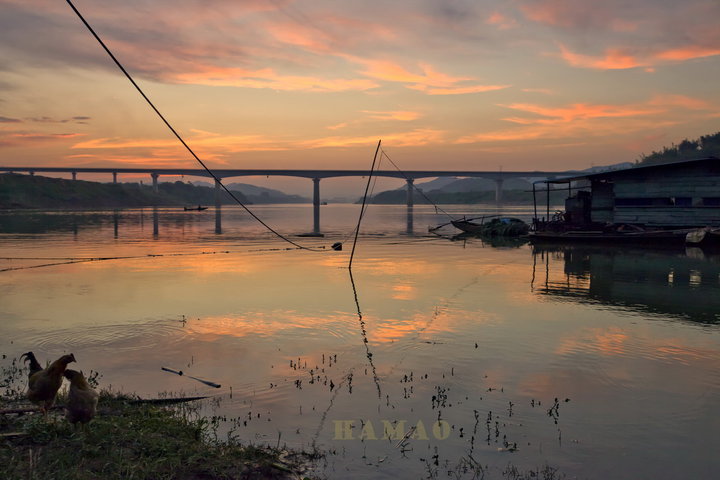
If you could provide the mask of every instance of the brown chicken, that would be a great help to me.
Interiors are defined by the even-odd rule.
[[[94,418],[97,410],[98,398],[98,394],[89,384],[82,373],[68,368],[64,373],[65,378],[71,381],[66,408],[66,417],[69,422],[76,424],[79,422],[84,425]]]
[[[21,360],[25,356],[24,362],[29,362],[29,373],[28,378],[32,377],[36,373],[44,369],[43,368],[36,358],[33,352],[31,351],[26,353],[25,353],[20,356]]]
[[[52,363],[46,368],[32,373],[29,379],[27,397],[33,402],[40,404],[41,410],[45,415],[54,402],[58,391],[62,385],[63,375],[68,364],[75,361],[74,354],[67,354]],[[34,355],[32,357],[28,356],[31,360],[31,370],[33,364],[32,359]]]

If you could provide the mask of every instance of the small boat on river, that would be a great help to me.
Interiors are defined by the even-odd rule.
[[[199,206],[193,207],[184,207],[184,211],[202,211],[207,209],[209,207],[205,206],[197,205]]]
[[[528,234],[529,229],[529,225],[519,219],[511,217],[497,217],[487,220],[487,217],[482,217],[479,223],[473,219],[464,219],[451,221],[452,225],[465,233],[482,236],[491,237],[516,237]]]

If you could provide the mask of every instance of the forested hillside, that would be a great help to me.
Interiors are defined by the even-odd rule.
[[[641,165],[646,165],[663,163],[709,157],[716,157],[720,158],[720,131],[713,134],[702,136],[698,139],[694,140],[683,139],[679,144],[668,147],[664,147],[662,151],[654,151],[648,155],[642,155],[638,163]]]
[[[182,182],[167,183],[159,183],[157,195],[150,186],[134,183],[104,183],[53,178],[36,175],[0,174],[0,208],[112,208],[149,206],[153,205],[164,206],[184,206],[211,205],[215,203],[215,192],[213,187],[192,186]],[[235,203],[224,190],[220,201],[225,204]],[[249,203],[241,192],[233,192],[235,196],[244,203]]]

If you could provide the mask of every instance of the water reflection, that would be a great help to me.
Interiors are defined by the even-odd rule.
[[[413,206],[408,204],[407,209],[406,230],[406,234],[408,235],[412,235],[413,233],[414,227],[414,223]]]
[[[221,205],[216,205],[215,208],[215,233],[219,235],[220,234],[222,234],[222,209]]]
[[[347,271],[349,249],[312,253],[288,248],[237,207],[191,213],[165,207],[114,212],[32,213],[68,226],[40,235],[0,235],[7,270],[0,277],[0,352],[11,357],[33,348],[45,358],[73,350],[81,367],[103,372],[102,385],[148,397],[183,390],[190,395],[218,395],[202,412],[243,419],[240,435],[248,441],[276,445],[281,430],[283,443],[302,448],[315,446],[328,453],[325,475],[331,478],[426,478],[431,466],[437,477],[472,478],[451,470],[470,453],[497,478],[510,462],[526,470],[548,462],[574,479],[707,478],[720,468],[716,415],[720,394],[720,356],[717,323],[708,313],[718,309],[718,259],[707,252],[576,248],[534,249],[521,242],[504,245],[469,236],[450,240],[420,232],[448,220],[427,206],[414,206],[415,235],[407,237],[408,210],[401,206],[370,206],[363,227],[351,278]],[[258,214],[283,232],[306,232],[313,213],[311,205],[258,205]],[[358,204],[323,206],[326,238],[313,240],[326,245],[349,238],[357,223]],[[429,438],[412,437],[405,452],[382,438],[384,421],[410,428],[423,421]],[[220,391],[161,370],[162,365],[224,385]],[[28,267],[62,260],[38,259],[48,254],[68,259],[107,259],[39,268]],[[448,422],[451,434],[443,440],[433,435],[432,425],[440,420]],[[352,439],[337,437],[336,425],[353,420]],[[452,215],[468,214],[468,206],[453,206]],[[13,213],[0,212],[2,229]],[[429,460],[434,457],[449,470],[447,474]],[[81,233],[73,238],[73,221]]]
[[[665,315],[701,323],[720,323],[720,298],[716,295],[720,280],[720,254],[692,248],[675,251],[605,246],[601,247],[571,246],[534,246],[532,251],[534,264],[531,284],[535,293],[560,299],[581,302],[592,302],[641,312]]]

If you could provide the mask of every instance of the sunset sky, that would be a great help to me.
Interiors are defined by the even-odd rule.
[[[353,2],[340,0],[144,0],[77,0],[73,2],[167,118],[209,166],[219,168],[369,168],[378,138],[383,140],[385,150],[401,169],[576,169],[635,160],[644,153],[720,130],[720,28],[720,3],[716,0],[503,0],[410,0]],[[64,0],[0,0],[0,166],[197,166],[99,46]]]

